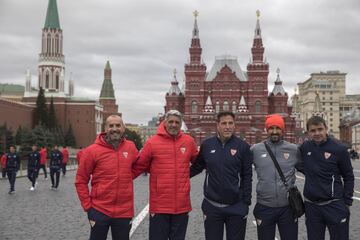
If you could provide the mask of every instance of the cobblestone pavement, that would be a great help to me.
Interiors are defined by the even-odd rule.
[[[50,180],[44,180],[43,174],[39,177],[37,190],[34,192],[29,191],[30,183],[27,178],[21,177],[16,180],[16,194],[12,195],[8,195],[8,181],[4,179],[0,179],[0,240],[20,240],[24,239],[37,240],[61,239],[78,240],[83,240],[88,239],[89,233],[89,226],[86,216],[81,207],[78,200],[74,185],[74,181],[75,171],[68,171],[67,176],[61,178],[59,191],[50,191]],[[200,207],[202,199],[202,186],[204,175],[202,174],[191,179],[192,187],[191,195],[193,210],[190,214],[187,236],[187,240],[200,240],[204,239],[204,233],[202,215]],[[355,192],[354,196],[358,198],[351,207],[350,238],[351,240],[359,239],[360,233],[360,188],[360,161],[354,161],[353,165],[356,178],[355,183]],[[135,208],[136,216],[145,207],[148,201],[148,177],[144,176],[140,176],[135,182]],[[142,240],[148,238],[148,217],[146,217],[137,228],[131,238],[133,240]],[[248,217],[246,239],[256,239],[256,228],[252,212],[255,197],[253,197],[253,203]],[[304,224],[304,216],[299,220],[299,239],[306,239],[306,230]],[[298,184],[302,190],[304,180],[299,177]],[[256,176],[254,176],[254,187],[256,180]]]

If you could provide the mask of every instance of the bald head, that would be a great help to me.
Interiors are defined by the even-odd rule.
[[[116,149],[121,140],[125,132],[125,126],[121,117],[117,115],[110,115],[106,120],[105,124],[106,140],[108,143],[114,146]]]

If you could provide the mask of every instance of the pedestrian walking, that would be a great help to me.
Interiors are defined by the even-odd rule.
[[[63,156],[62,169],[63,176],[67,175],[66,174],[66,168],[69,157],[69,152],[66,146],[63,146],[62,151],[61,151]]]
[[[129,240],[129,234],[131,227],[131,222],[134,215],[134,202],[132,166],[136,159],[138,152],[133,142],[125,139],[124,134],[125,130],[125,126],[121,117],[117,115],[111,115],[106,120],[104,132],[97,136],[95,143],[84,149],[81,158],[81,163],[78,168],[75,184],[79,199],[84,210],[87,214],[91,229],[90,236],[90,240],[106,240],[110,226],[111,228],[112,240]],[[91,183],[91,190],[89,190],[89,180]]]
[[[217,135],[204,140],[200,147],[200,152],[195,163],[190,167],[191,178],[206,169],[204,185],[204,199],[201,206],[204,216],[205,236],[206,240],[222,240],[224,233],[224,224],[226,228],[226,240],[245,240],[246,225],[249,206],[251,203],[252,181],[252,154],[250,150],[250,146],[244,141],[234,135],[235,127],[235,115],[231,112],[220,112],[217,116]]]
[[[256,195],[257,197],[256,204],[253,212],[257,226],[257,232],[258,240],[273,240],[275,237],[276,226],[277,226],[282,240],[298,240],[298,219],[294,217],[289,205],[288,196],[288,188],[293,187],[296,179],[295,172],[295,168],[301,163],[299,148],[295,145],[283,140],[283,135],[285,131],[285,124],[283,119],[280,115],[274,114],[266,117],[265,124],[265,128],[267,132],[267,139],[263,142],[254,145],[251,149],[253,153],[253,160],[257,177]],[[271,155],[272,153],[285,177],[287,185],[286,187],[276,168],[272,159]],[[268,151],[266,145],[270,148]]]
[[[328,228],[331,240],[349,240],[350,207],[353,201],[352,197],[354,190],[354,175],[349,154],[346,147],[338,142],[334,139],[328,136],[328,128],[324,119],[318,116],[312,116],[306,123],[307,130],[310,140],[304,142],[300,148],[302,158],[305,177],[305,181],[304,192],[306,224],[308,240],[321,240],[325,239],[325,229]]]
[[[33,143],[32,148],[32,152],[29,153],[28,157],[27,172],[27,176],[31,183],[30,191],[34,191],[36,187],[36,181],[37,179],[40,166],[40,153],[37,149],[37,145]]]
[[[150,214],[149,235],[149,240],[165,240],[172,239],[181,240],[185,239],[188,221],[188,214],[191,210],[190,193],[190,176],[189,172],[190,162],[195,160],[197,153],[197,148],[194,139],[181,131],[182,120],[182,116],[180,112],[176,110],[170,110],[165,115],[165,119],[160,125],[157,131],[156,135],[147,140],[139,155],[138,159],[134,165],[134,176],[138,176],[143,172],[148,171],[150,174],[149,184],[150,191],[149,210]]]
[[[10,189],[8,193],[10,194],[14,194],[15,192],[15,184],[17,173],[20,167],[20,157],[18,153],[17,153],[14,145],[10,145],[9,151],[10,152],[6,153],[6,169],[7,175],[10,185]]]
[[[2,153],[0,154],[2,173],[2,179],[5,179],[6,177],[6,154],[2,154]]]
[[[52,187],[51,185],[51,190],[58,190],[58,188],[60,181],[60,173],[63,160],[63,156],[61,152],[58,148],[58,145],[54,145],[53,151],[50,154],[50,173],[51,181]]]
[[[46,167],[47,161],[47,150],[45,146],[42,146],[40,152],[40,167],[39,172],[40,174],[40,169],[42,169],[44,173],[44,178],[46,181],[47,177],[47,171]]]

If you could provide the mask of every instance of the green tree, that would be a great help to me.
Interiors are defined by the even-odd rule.
[[[48,123],[48,114],[46,104],[46,100],[44,92],[44,90],[40,87],[36,102],[36,107],[34,111],[34,126],[41,124],[46,126]]]
[[[54,139],[54,144],[56,144],[60,146],[60,145],[64,145],[64,135],[61,127],[55,127],[57,128],[51,131],[53,133]]]
[[[21,139],[22,141],[21,137],[22,139],[23,130],[21,126],[22,125],[20,125],[17,130],[16,134],[15,135],[15,142],[17,145],[21,145]]]
[[[73,132],[72,125],[70,124],[67,132],[65,136],[65,141],[64,141],[66,146],[70,146],[75,147],[76,145],[76,140]]]
[[[34,129],[32,130],[31,135],[32,133],[33,142],[39,146],[46,146],[47,144],[47,140],[46,131],[47,131],[45,127],[43,125],[39,124],[40,125],[36,125]]]
[[[31,151],[32,144],[34,143],[33,140],[32,133],[29,129],[25,128],[22,128],[21,136],[20,153],[23,156],[27,156]]]
[[[143,146],[141,138],[139,134],[138,134],[134,131],[130,130],[127,128],[126,127],[124,135],[126,139],[130,140],[134,142],[138,150],[140,150]]]
[[[48,114],[48,128],[56,133],[57,131],[57,122],[55,110],[53,101],[53,97],[51,97],[51,98]]]

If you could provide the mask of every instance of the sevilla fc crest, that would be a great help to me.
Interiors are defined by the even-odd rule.
[[[285,153],[283,154],[286,161],[287,159],[288,161],[288,159],[290,155],[289,153]]]
[[[186,148],[185,147],[181,147],[180,150],[183,154],[186,152]]]
[[[327,160],[331,155],[331,153],[325,152],[324,155]]]
[[[234,156],[237,152],[237,150],[235,149],[231,149],[231,155]]]
[[[123,152],[123,155],[126,159],[128,156],[128,152]]]

